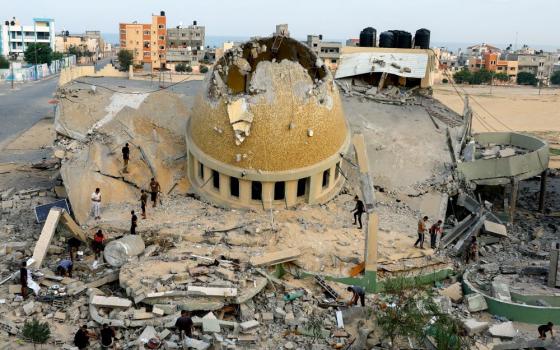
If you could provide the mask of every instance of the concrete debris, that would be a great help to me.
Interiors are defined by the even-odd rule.
[[[504,283],[503,283],[496,281],[492,282],[492,290],[493,296],[503,301],[511,302],[511,296],[509,288],[509,286]]]
[[[450,298],[452,302],[457,303],[461,302],[463,298],[462,286],[460,282],[457,282],[453,284],[444,289],[439,291],[440,295],[446,296]]]
[[[468,318],[470,319],[463,320],[462,323],[468,334],[472,336],[480,333],[488,329],[489,327],[489,323],[487,322],[479,321],[473,318]]]
[[[144,241],[140,235],[129,235],[119,239],[108,243],[104,250],[104,257],[108,264],[115,267],[120,267],[130,260],[130,259],[139,255],[144,251],[145,247]]]
[[[267,253],[261,256],[252,257],[250,261],[253,266],[262,266],[279,264],[297,259],[297,257],[301,255],[301,252],[297,249],[289,249],[285,250],[271,253]]]
[[[99,307],[122,308],[128,308],[132,306],[132,302],[128,299],[121,298],[115,297],[107,297],[99,295],[94,295],[90,302],[91,304]]]
[[[476,293],[472,294],[467,295],[465,299],[469,312],[477,312],[485,310],[488,308],[486,301],[483,295]]]
[[[504,338],[512,338],[516,337],[518,333],[516,329],[514,327],[512,321],[507,321],[509,322],[505,322],[493,325],[489,328],[489,332],[493,337]]]

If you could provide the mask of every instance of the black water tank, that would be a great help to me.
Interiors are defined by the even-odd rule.
[[[320,38],[318,39],[322,41],[323,39],[323,35],[321,34],[320,33],[318,37]]]
[[[160,11],[160,16],[165,16],[165,11]]]
[[[412,46],[412,36],[409,32],[398,30],[394,30],[390,31],[393,32],[394,36],[394,47],[397,48],[411,48]]]
[[[360,33],[359,42],[359,46],[362,47],[375,47],[376,45],[377,34],[376,29],[375,29],[371,27],[368,27],[363,29]]]
[[[387,31],[381,33],[379,39],[379,47],[391,48],[394,47],[395,39],[394,33],[389,31]]]
[[[195,19],[193,22],[194,27],[195,26],[197,25],[197,21]]]
[[[415,32],[414,43],[414,47],[416,48],[425,49],[429,49],[430,45],[430,30],[423,28],[420,29]]]

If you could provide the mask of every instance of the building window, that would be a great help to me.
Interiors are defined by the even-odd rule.
[[[219,190],[220,186],[220,178],[219,174],[216,170],[212,170],[212,174],[213,186],[215,189]]]
[[[149,31],[144,31],[144,35],[150,35],[150,31],[148,30]]]
[[[335,63],[338,61],[335,59],[331,59],[331,63]]]
[[[160,24],[158,26],[159,29],[164,29],[165,28],[164,25]]]
[[[262,200],[262,183],[257,181],[253,181],[251,184],[251,196],[252,200]]]
[[[302,178],[298,180],[297,185],[297,197],[301,197],[305,196],[307,187],[308,179],[310,178]]]
[[[164,50],[166,48],[164,46],[160,46],[160,50]]]
[[[328,169],[323,172],[322,182],[322,186],[323,188],[327,188],[329,186],[330,174],[330,169]]]
[[[159,36],[159,40],[164,40],[165,39],[164,36]]]
[[[283,182],[275,182],[274,187],[274,200],[284,200],[285,196],[285,183]]]
[[[238,179],[234,177],[230,177],[230,192],[231,196],[235,197],[239,197],[239,181]]]

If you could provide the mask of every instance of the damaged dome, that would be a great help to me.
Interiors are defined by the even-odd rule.
[[[230,50],[218,61],[207,79],[202,94],[197,97],[189,124],[189,134],[191,141],[204,153],[214,159],[238,167],[266,171],[281,171],[309,166],[336,154],[348,136],[348,130],[341,106],[339,95],[331,74],[320,59],[302,43],[288,37],[277,36],[253,40]]]

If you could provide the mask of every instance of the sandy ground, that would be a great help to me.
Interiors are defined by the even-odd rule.
[[[41,120],[34,125],[33,126],[7,145],[4,150],[31,150],[51,147],[56,136],[52,118],[46,118]]]
[[[548,141],[552,149],[560,150],[560,120],[559,116],[560,98],[560,89],[542,89],[539,95],[539,90],[532,87],[517,87],[494,86],[490,92],[490,86],[463,86],[457,85],[458,90],[463,94],[465,92],[472,96],[470,104],[477,116],[472,123],[474,132],[503,131],[510,130],[531,133]],[[463,107],[463,101],[451,85],[436,85],[434,89],[434,97],[458,113],[462,113]],[[560,168],[560,156],[551,153],[550,168]]]

